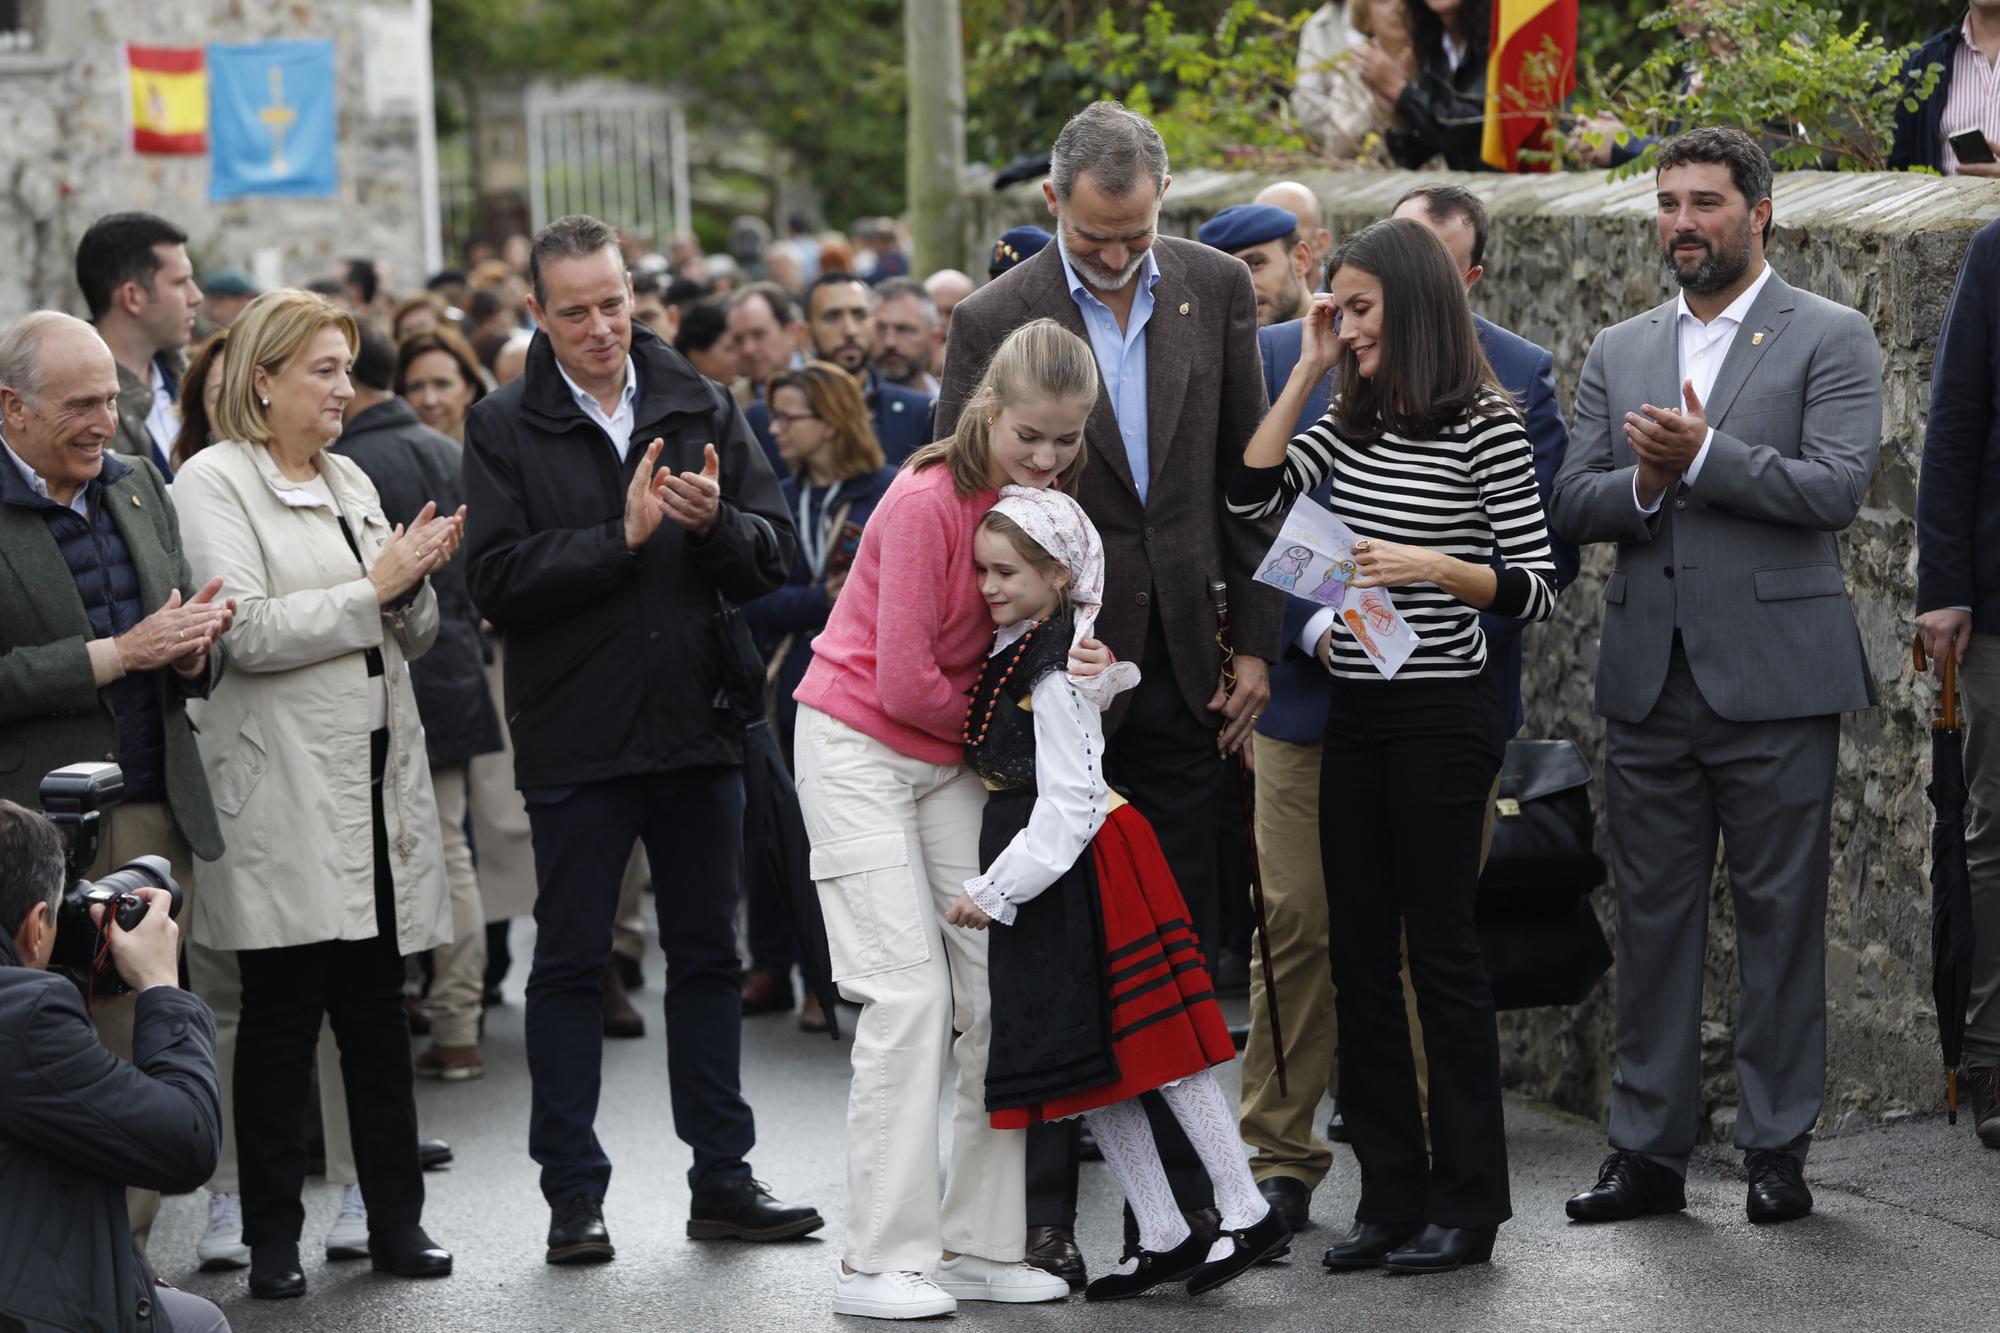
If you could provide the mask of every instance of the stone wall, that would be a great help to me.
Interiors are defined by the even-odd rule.
[[[0,211],[0,323],[41,306],[84,312],[73,274],[75,244],[92,220],[108,212],[136,209],[159,213],[187,230],[198,273],[230,266],[250,271],[258,249],[280,250],[283,281],[300,284],[329,274],[340,258],[369,255],[385,262],[405,290],[420,284],[423,275],[417,120],[411,115],[371,118],[365,110],[360,54],[360,0],[286,0],[278,4],[239,0],[47,0],[40,8],[40,52],[0,57]],[[120,42],[173,46],[328,37],[336,41],[339,164],[337,196],[327,200],[255,198],[216,204],[208,200],[209,159],[201,156],[136,156],[127,150]],[[378,9],[406,8],[409,0],[373,0]]]
[[[1777,238],[1770,258],[1785,280],[1862,310],[1877,328],[1885,359],[1885,424],[1879,467],[1864,509],[1842,540],[1844,565],[1882,706],[1844,720],[1834,821],[1834,854],[1828,918],[1831,1061],[1824,1132],[1881,1116],[1940,1107],[1942,1090],[1929,976],[1927,726],[1937,696],[1931,679],[1913,673],[1908,649],[1914,594],[1914,502],[1935,341],[1960,260],[1974,230],[2000,215],[2000,183],[1907,176],[1802,173],[1780,175],[1775,192]],[[1482,313],[1553,350],[1566,405],[1595,332],[1668,299],[1653,226],[1652,180],[1573,174],[1555,177],[1462,176],[1492,208],[1495,231],[1474,303]],[[1504,1077],[1520,1093],[1596,1117],[1606,1113],[1612,1058],[1612,977],[1584,1005],[1502,1017]],[[1603,733],[1591,699],[1603,583],[1611,550],[1593,549],[1551,623],[1528,629],[1526,735],[1572,737],[1597,761]],[[1719,869],[1712,891],[1703,1040],[1705,1117],[1721,1138],[1735,1115],[1733,1040],[1736,988],[1732,914],[1726,876]],[[1326,206],[1336,237],[1385,215],[1416,176],[1395,171],[1304,176]],[[1176,177],[1164,209],[1163,229],[1186,236],[1219,207],[1248,200],[1268,178],[1190,171]],[[1036,186],[976,195],[967,271],[984,272],[986,247],[1007,225],[1051,223]],[[1595,903],[1608,931],[1615,929],[1609,889]]]

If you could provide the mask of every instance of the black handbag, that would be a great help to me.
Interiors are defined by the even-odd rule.
[[[1573,897],[1567,910],[1551,915],[1478,920],[1477,927],[1481,951],[1492,988],[1496,1011],[1574,1005],[1584,1000],[1612,965],[1611,951],[1588,897]]]
[[[1570,740],[1513,740],[1506,745],[1491,847],[1479,884],[1478,911],[1481,918],[1566,915],[1576,899],[1604,884],[1606,866],[1594,849],[1595,821],[1589,791],[1592,769],[1580,749]]]
[[[764,719],[765,663],[740,609],[717,593],[717,609],[712,616],[713,630],[718,653],[717,687],[712,706],[731,715],[742,725]]]

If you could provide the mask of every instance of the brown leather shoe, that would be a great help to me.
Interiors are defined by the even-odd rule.
[[[645,1035],[644,1020],[631,1004],[620,972],[615,961],[607,961],[603,983],[603,1035],[614,1038],[639,1038]]]
[[[1028,1229],[1024,1263],[1067,1281],[1072,1292],[1082,1290],[1088,1283],[1087,1270],[1071,1228],[1052,1226],[1033,1226]]]
[[[807,990],[800,1007],[798,1025],[802,1031],[810,1033],[825,1033],[828,1029],[828,1018],[818,996]]]
[[[2000,1149],[2000,1065],[1969,1069],[1966,1081],[1970,1091],[1975,1131],[1983,1145],[1990,1149]]]
[[[746,1016],[791,1011],[794,1003],[790,977],[768,969],[754,969],[745,979],[742,989],[742,1013]]]
[[[461,1081],[479,1078],[483,1075],[483,1063],[479,1046],[475,1044],[452,1046],[433,1042],[415,1060],[415,1071],[419,1076],[437,1078],[447,1081]]]

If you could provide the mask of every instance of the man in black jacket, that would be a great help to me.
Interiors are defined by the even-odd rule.
[[[111,960],[137,995],[132,1063],[114,1057],[98,1042],[81,994],[67,979],[43,972],[55,944],[57,904],[66,879],[62,838],[48,821],[16,804],[0,799],[0,1202],[0,1327],[34,1330],[88,1327],[138,1333],[225,1333],[229,1325],[212,1302],[174,1290],[156,1287],[127,1225],[127,1186],[179,1193],[198,1189],[214,1170],[220,1143],[220,1106],[214,1058],[214,1019],[204,1003],[177,987],[178,935],[164,890],[142,889],[151,909],[131,933],[112,926]]]
[[[2000,51],[2000,0],[1973,0],[1958,22],[1932,36],[1915,50],[1902,70],[1906,83],[1915,84],[1933,64],[1939,67],[1939,79],[1928,99],[1898,104],[1889,166],[1899,170],[1928,167],[1941,173],[2000,178],[2000,163],[1960,160],[1948,141],[1952,135],[1975,129],[1983,131],[1990,147],[2000,147],[2000,123],[1994,120],[1994,101],[1989,91],[1991,70]]]
[[[475,406],[466,424],[467,570],[474,602],[507,639],[504,694],[519,784],[530,811],[539,889],[526,1021],[533,1099],[529,1143],[551,1211],[550,1263],[603,1262],[614,1255],[601,1214],[611,1166],[592,1129],[600,1090],[602,982],[621,877],[635,840],[643,838],[653,868],[668,974],[665,1010],[674,1128],[692,1150],[690,1236],[770,1241],[807,1234],[823,1224],[814,1208],[779,1204],[750,1175],[753,1117],[739,1090],[741,987],[734,932],[743,809],[739,731],[718,697],[726,682],[715,614],[723,598],[740,605],[784,584],[797,543],[774,476],[731,397],[631,316],[632,292],[613,230],[592,217],[564,217],[536,236],[529,263],[536,334],[523,376]]]

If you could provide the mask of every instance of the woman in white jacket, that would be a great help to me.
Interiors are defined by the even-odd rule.
[[[235,1102],[245,1242],[251,1249],[251,1295],[270,1299],[301,1295],[306,1285],[298,1261],[304,1157],[301,1114],[322,1016],[329,1017],[338,1041],[374,1267],[412,1277],[448,1274],[452,1258],[425,1235],[408,1028],[401,1005],[402,957],[451,940],[451,920],[422,733],[405,663],[431,646],[439,616],[426,576],[452,557],[462,532],[462,515],[437,516],[428,507],[407,530],[387,525],[375,489],[356,464],[324,451],[340,434],[357,334],[352,318],[320,297],[286,289],[258,297],[233,324],[211,445],[178,474],[175,495],[190,566],[203,581],[218,576],[239,606],[230,675],[193,716],[227,849],[204,869],[190,929],[209,948],[238,951],[243,984]]]

